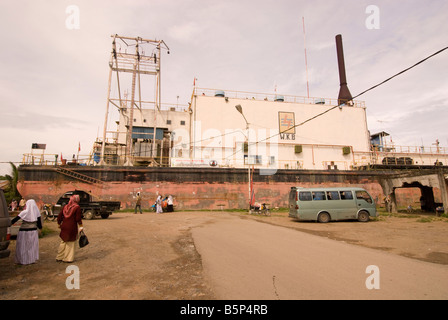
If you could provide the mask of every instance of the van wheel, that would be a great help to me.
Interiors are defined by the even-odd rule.
[[[359,212],[358,217],[358,221],[361,222],[368,222],[369,220],[369,216],[368,212],[364,211],[360,211],[362,212]]]
[[[318,217],[318,222],[323,223],[328,223],[330,220],[330,215],[328,213],[324,212],[322,213],[320,213]]]

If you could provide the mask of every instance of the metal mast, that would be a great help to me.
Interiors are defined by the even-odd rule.
[[[304,42],[304,46],[305,62],[306,72],[307,90],[307,96],[309,99],[309,90],[308,73],[307,60],[306,43],[305,26],[305,24],[304,17],[302,17],[303,28]]]
[[[142,99],[141,76],[145,75],[156,77],[155,90],[155,98],[151,103],[154,109],[154,126],[152,134],[152,144],[151,157],[154,159],[156,155],[154,152],[157,127],[157,112],[160,111],[161,103],[161,83],[160,79],[161,71],[161,49],[166,49],[169,54],[169,48],[163,40],[157,40],[145,39],[138,37],[129,37],[116,35],[110,36],[113,38],[111,55],[109,63],[110,70],[109,75],[107,100],[102,143],[100,165],[106,164],[105,153],[106,142],[107,144],[109,106],[112,104],[120,110],[129,108],[129,114],[125,153],[125,165],[132,165],[133,145],[133,119],[134,107],[142,111]],[[122,81],[123,73],[132,73],[131,94],[131,102],[129,107],[126,101],[122,101]],[[112,75],[115,71],[116,79],[118,99],[111,96],[111,89]],[[145,46],[152,46],[157,50],[147,50],[150,54],[145,54]],[[135,47],[134,53],[127,53],[127,47]],[[138,91],[138,99],[136,102],[136,88]],[[121,47],[117,51],[117,44]],[[123,44],[124,50],[120,50]]]

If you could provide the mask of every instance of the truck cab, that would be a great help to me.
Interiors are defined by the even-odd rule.
[[[80,199],[79,205],[80,205],[83,216],[83,218],[88,220],[92,219],[97,216],[101,216],[101,218],[105,219],[109,217],[114,211],[119,210],[121,206],[121,202],[117,201],[95,201],[92,196],[88,193],[84,191],[80,190],[75,190],[66,192],[60,197],[55,206],[55,212],[60,212],[65,205],[69,202],[71,196],[75,195],[79,195]]]

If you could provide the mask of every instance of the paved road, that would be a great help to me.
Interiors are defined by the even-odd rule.
[[[385,252],[345,243],[304,233],[290,229],[228,215],[223,215],[213,221],[191,229],[196,247],[201,256],[206,274],[210,279],[219,299],[368,299],[448,299],[448,266],[429,263],[399,256]],[[369,285],[379,285],[379,289],[367,289],[366,280]],[[373,265],[379,268],[373,271],[366,268]]]

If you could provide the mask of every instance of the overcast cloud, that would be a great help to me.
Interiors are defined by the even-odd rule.
[[[287,95],[307,96],[302,17],[305,18],[309,89],[312,97],[337,98],[339,83],[334,36],[342,33],[349,90],[354,96],[448,45],[446,16],[448,12],[448,2],[443,0],[361,1],[356,0],[334,1],[311,1],[289,0],[267,1],[252,0],[224,1],[205,0],[63,1],[24,1],[1,1],[0,6],[0,68],[0,89],[1,139],[0,174],[10,173],[9,161],[19,164],[23,154],[30,152],[32,143],[47,143],[46,153],[62,154],[67,158],[76,153],[81,143],[81,154],[90,154],[94,139],[102,132],[107,96],[108,64],[113,34],[164,40],[170,49],[170,55],[164,54],[162,62],[162,102],[177,104],[187,104],[190,98],[194,77],[199,87],[268,93],[278,92]],[[438,138],[442,146],[448,146],[448,77],[448,49],[404,74],[358,98],[366,102],[369,130],[373,133],[383,130],[390,133],[395,144],[431,146]],[[72,4],[79,8],[80,28],[71,30],[66,27],[67,9]],[[366,22],[369,16],[365,9],[371,4],[379,8],[379,29],[367,29]]]

